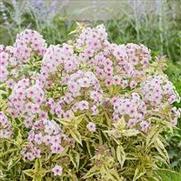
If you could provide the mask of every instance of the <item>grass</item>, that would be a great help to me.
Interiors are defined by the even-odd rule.
[[[163,171],[165,170],[161,171],[158,173],[160,176],[162,180],[163,181],[180,181],[181,179],[181,172],[179,173],[180,172],[176,172],[167,170]]]

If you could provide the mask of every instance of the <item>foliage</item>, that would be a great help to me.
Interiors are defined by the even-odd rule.
[[[181,49],[180,51],[181,43],[181,34],[179,24],[166,24],[166,28],[164,23],[161,28],[159,25],[159,21],[158,17],[150,17],[152,16],[145,17],[141,20],[137,26],[137,21],[133,18],[127,18],[127,15],[119,20],[111,20],[107,23],[107,27],[110,34],[110,39],[115,42],[118,43],[137,42],[142,43],[146,45],[153,50],[153,51],[162,55],[167,55],[169,59],[177,63],[180,59],[180,55]],[[164,30],[162,29],[164,26]]]
[[[167,170],[161,170],[159,173],[160,177],[161,175],[162,180],[167,181],[179,181],[181,178],[181,174],[173,171]]]
[[[26,28],[28,27],[32,29],[38,30],[46,39],[49,44],[54,44],[61,43],[67,41],[68,35],[75,27],[76,23],[72,21],[70,21],[65,17],[60,17],[59,14],[54,15],[51,20],[42,21],[42,19],[38,19],[34,10],[28,3],[28,1],[13,1],[14,3],[10,1],[0,1],[2,4],[0,7],[0,35],[1,43],[6,45],[11,44],[15,41],[16,34],[22,31]],[[49,16],[45,14],[44,16]]]
[[[76,38],[61,45],[51,45],[47,47],[46,42],[39,33],[28,29],[17,35],[15,43],[11,46],[1,46],[1,58],[2,70],[0,75],[1,81],[1,111],[0,115],[1,159],[0,166],[3,179],[14,178],[24,180],[31,178],[35,181],[47,179],[52,180],[103,180],[126,180],[135,181],[158,180],[159,176],[155,173],[161,168],[168,166],[169,162],[168,154],[165,148],[167,142],[161,134],[165,132],[171,132],[180,115],[179,110],[171,104],[180,100],[174,87],[163,72],[165,65],[165,59],[151,59],[150,52],[145,46],[133,44],[117,45],[107,41],[107,34],[103,25],[93,28],[85,27],[80,24],[77,30],[72,33]]]

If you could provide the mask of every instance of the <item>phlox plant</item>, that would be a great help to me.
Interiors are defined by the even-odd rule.
[[[180,98],[173,85],[163,72],[165,65],[164,59],[153,59],[148,48],[144,46],[131,43],[119,45],[109,42],[104,25],[100,25],[94,28],[86,27],[79,27],[75,34],[75,38],[61,45],[48,45],[41,35],[36,31],[27,29],[17,35],[15,43],[11,46],[0,45],[0,151],[0,180],[18,180],[22,181],[29,180],[38,181],[42,180],[49,181],[53,180],[68,181],[84,180],[91,181],[95,180],[106,181],[139,181],[161,180],[157,172],[161,168],[169,166],[169,158],[165,148],[166,142],[163,135],[168,132],[172,132],[180,115],[180,110],[173,106],[173,102],[179,102]]]

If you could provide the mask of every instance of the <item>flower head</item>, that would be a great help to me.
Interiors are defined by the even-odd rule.
[[[54,176],[61,176],[62,175],[62,171],[63,171],[62,167],[58,165],[55,165],[52,169],[53,174],[54,172]]]
[[[96,131],[96,127],[95,123],[91,122],[90,121],[87,125],[87,129],[91,132],[95,132]]]

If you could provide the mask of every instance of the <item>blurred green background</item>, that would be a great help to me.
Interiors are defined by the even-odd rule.
[[[70,32],[74,31],[77,26],[76,22],[83,23],[92,26],[102,23],[106,26],[109,36],[110,41],[120,44],[131,42],[144,44],[152,50],[153,57],[158,56],[165,56],[168,61],[168,66],[166,72],[170,79],[174,84],[174,85],[181,96],[181,12],[181,0],[0,0],[0,44],[12,45],[16,37],[16,34],[27,28],[31,28],[37,30],[42,34],[49,44],[55,44],[64,42],[71,38]],[[177,128],[172,135],[166,135],[168,142],[167,148],[170,156],[171,168],[177,172],[181,172],[181,123],[179,123]],[[172,173],[163,171],[162,176],[164,181],[180,181],[181,177],[179,173]],[[181,104],[177,104],[176,107],[181,107]]]

